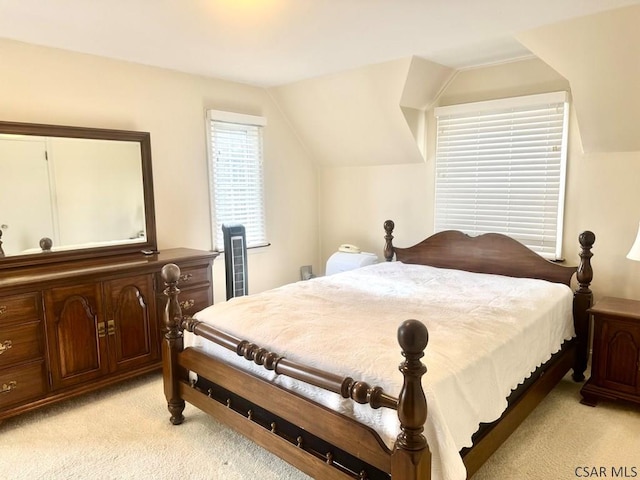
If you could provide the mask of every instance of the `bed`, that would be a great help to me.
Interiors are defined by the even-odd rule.
[[[385,221],[385,263],[282,287],[209,307],[192,317],[183,317],[179,306],[179,267],[167,264],[162,270],[168,298],[165,315],[163,354],[164,388],[172,424],[182,424],[185,401],[193,404],[315,478],[324,479],[460,480],[471,476],[572,367],[575,381],[582,381],[587,364],[592,271],[590,262],[595,235],[587,231],[579,235],[579,265],[573,268],[550,262],[508,237],[494,233],[471,237],[456,231],[440,232],[407,249],[393,246],[393,221]],[[574,275],[576,288],[570,288]]]

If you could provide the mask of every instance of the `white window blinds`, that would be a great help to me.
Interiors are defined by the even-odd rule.
[[[222,224],[242,224],[245,228],[247,248],[267,245],[265,223],[263,169],[262,129],[266,124],[266,118],[211,110],[207,114],[211,203],[213,236],[215,242],[214,249],[223,250]]]
[[[435,108],[437,124],[435,231],[455,229],[474,236],[490,232],[502,233],[518,240],[543,256],[553,259],[561,258],[562,231],[567,147],[568,104],[566,91],[553,93]]]

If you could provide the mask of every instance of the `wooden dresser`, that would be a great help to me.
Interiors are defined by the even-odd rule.
[[[40,266],[11,269],[0,272],[0,420],[15,415],[157,369],[161,367],[161,316],[166,302],[159,270],[167,263],[176,263],[181,269],[180,283],[182,306],[184,314],[193,313],[213,303],[212,266],[216,253],[186,249],[169,249],[154,255],[132,254],[103,257],[91,260],[79,260]]]
[[[600,398],[609,400],[620,399],[640,404],[640,301],[610,297],[606,297],[599,301],[589,310],[593,316],[594,325],[593,352],[591,376],[581,390],[583,404],[595,406]]]

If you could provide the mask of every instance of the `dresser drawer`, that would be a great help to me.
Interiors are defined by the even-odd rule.
[[[32,320],[40,318],[40,296],[36,293],[28,293],[28,294],[0,297],[0,325],[19,322],[23,320]]]
[[[189,287],[204,283],[208,284],[212,281],[209,275],[209,269],[205,266],[196,266],[192,267],[180,267],[180,278],[178,284],[178,288],[183,289],[189,288]],[[156,279],[158,292],[162,292],[166,287],[162,278],[161,274],[157,274]]]
[[[7,327],[0,325],[0,367],[43,357],[43,342],[41,324],[40,322],[33,322],[20,325]]]
[[[18,403],[44,395],[46,392],[46,378],[43,361],[25,366],[5,369],[0,372],[0,409]]]
[[[203,286],[195,288],[187,289],[182,290],[179,296],[179,300],[183,316],[192,316],[199,311],[211,305],[212,304],[211,287],[209,286]],[[168,297],[161,295],[159,305],[161,314],[164,311]]]
[[[212,302],[210,298],[210,288],[208,285],[203,287],[183,290],[179,297],[180,305],[184,316],[191,316],[201,310],[211,305]]]

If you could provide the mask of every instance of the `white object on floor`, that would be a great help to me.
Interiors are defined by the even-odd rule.
[[[326,264],[325,275],[330,275],[374,264],[378,262],[378,258],[376,254],[366,252],[356,253],[348,253],[339,251],[331,255]]]

